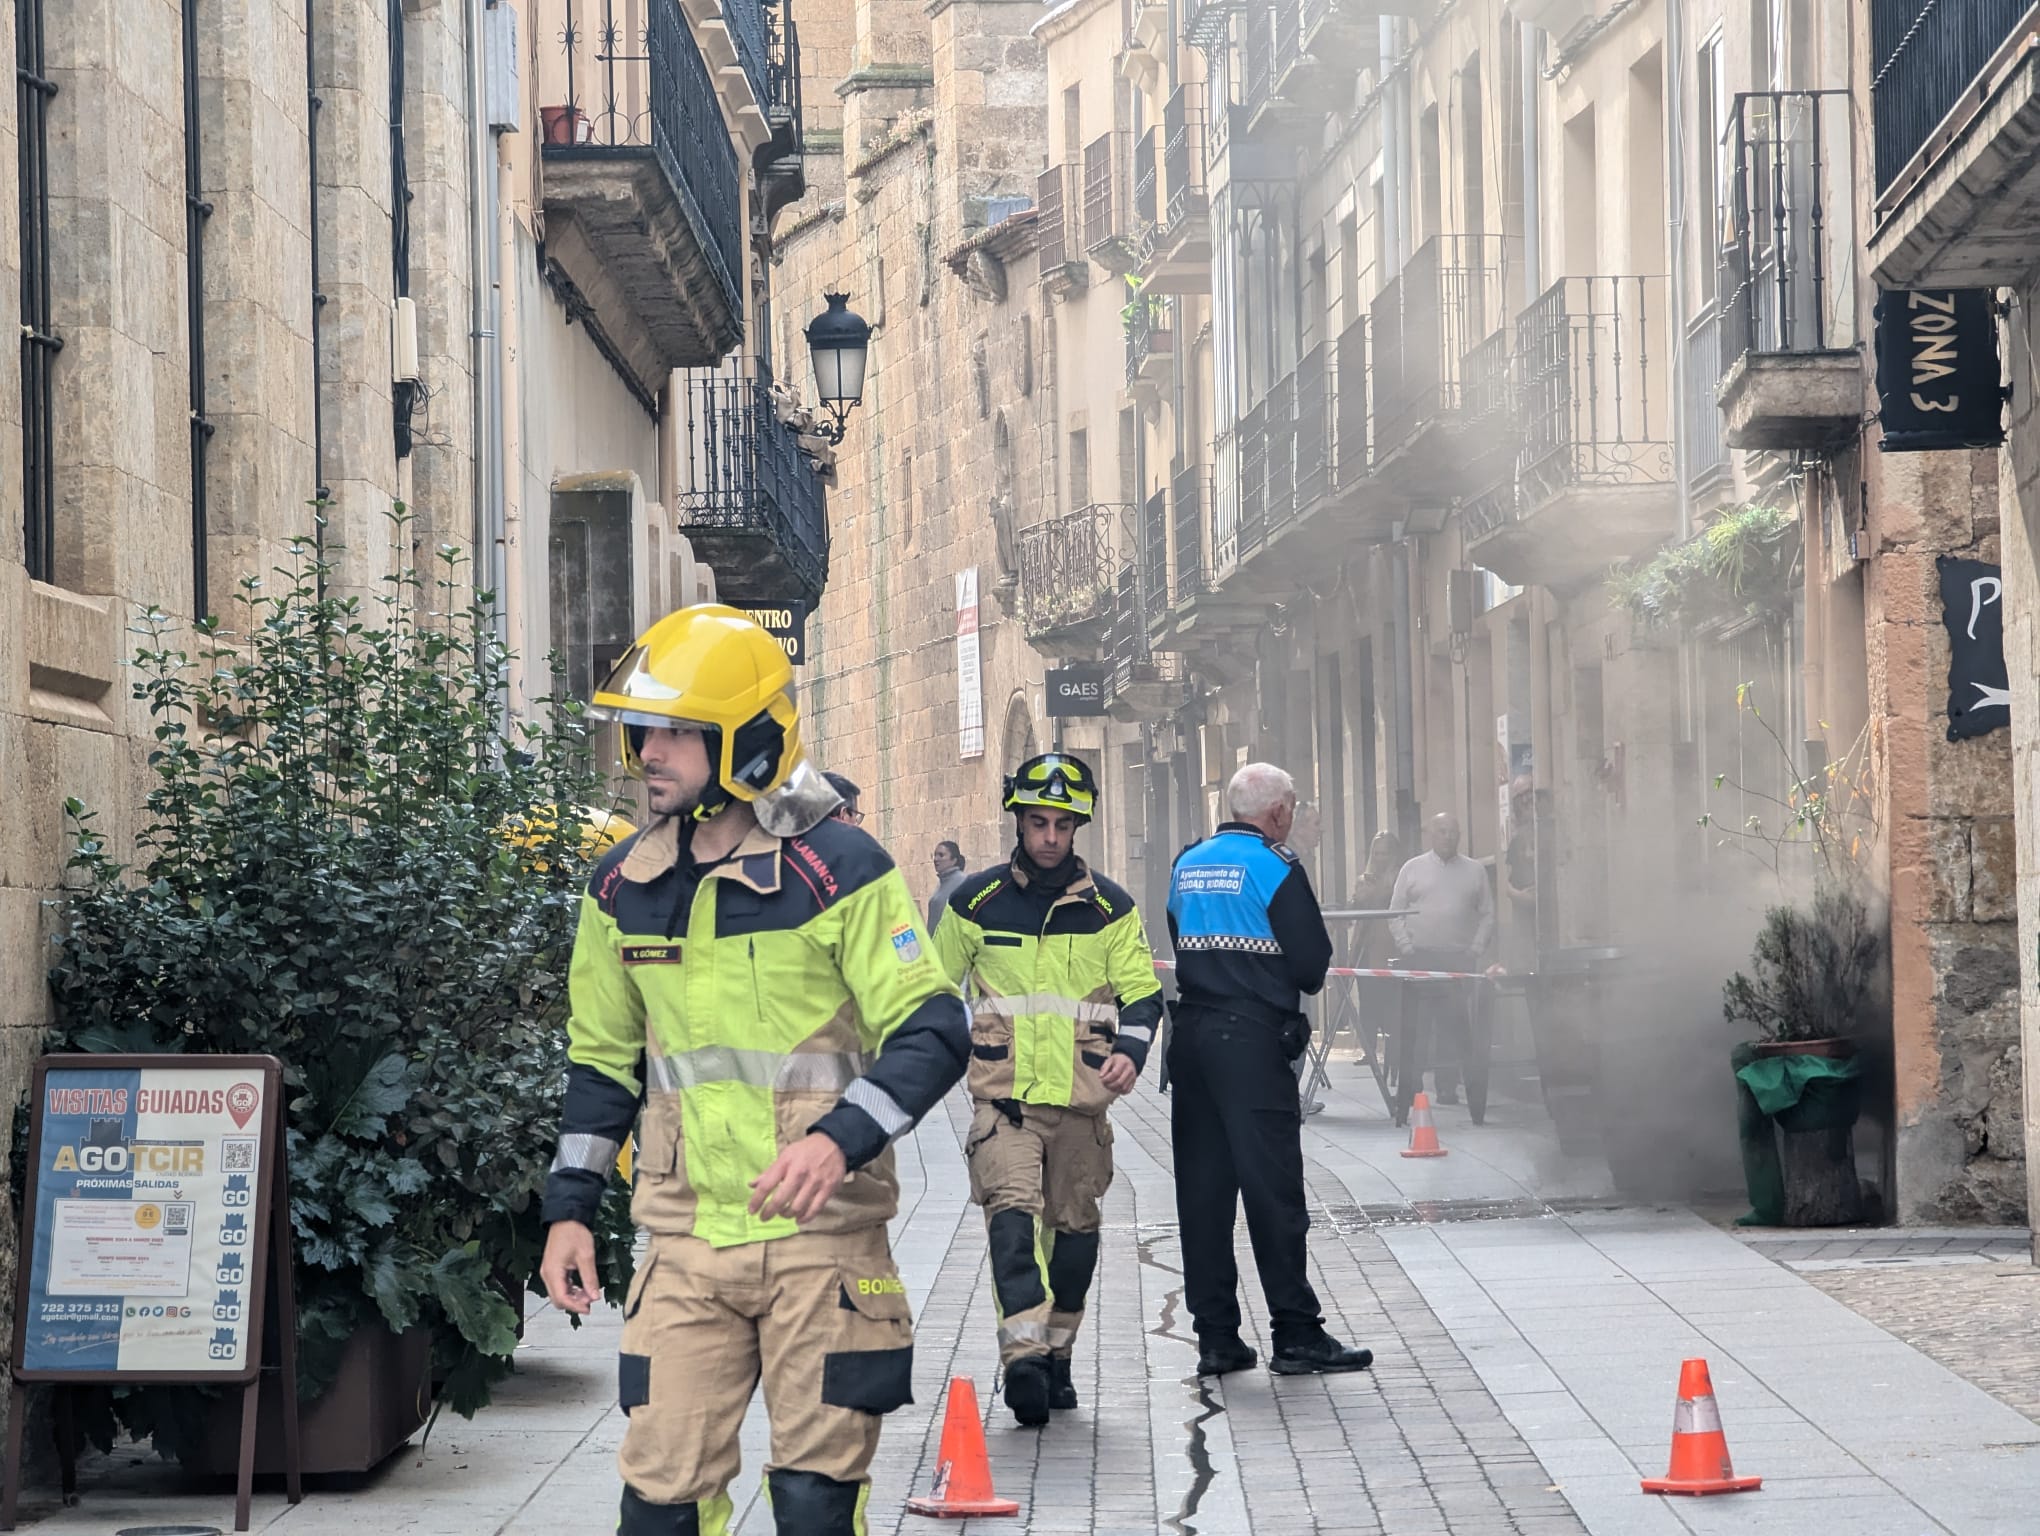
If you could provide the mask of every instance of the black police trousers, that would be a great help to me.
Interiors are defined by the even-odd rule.
[[[1322,1313],[1307,1274],[1306,1236],[1308,1227],[1301,1148],[1301,1117],[1295,1076],[1274,1024],[1229,1013],[1220,1006],[1178,1004],[1172,1015],[1168,1063],[1172,1089],[1172,1144],[1184,1265],[1185,1301],[1200,1337],[1237,1333],[1241,1321],[1234,1242],[1236,1208],[1244,1200],[1248,1231],[1277,1346],[1310,1340],[1322,1327]]]

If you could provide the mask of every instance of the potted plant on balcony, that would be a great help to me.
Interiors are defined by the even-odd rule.
[[[1644,631],[1737,625],[1749,619],[1765,619],[1787,612],[1799,581],[1800,525],[1792,513],[1761,504],[1747,504],[1722,512],[1696,537],[1660,551],[1647,561],[1618,563],[1606,578],[1609,596]]]
[[[306,1470],[364,1470],[405,1440],[437,1403],[472,1415],[510,1368],[519,1314],[504,1286],[532,1287],[543,1235],[537,1207],[553,1145],[564,1054],[565,974],[592,843],[585,826],[603,797],[575,705],[557,704],[506,739],[498,709],[508,661],[488,599],[465,600],[457,550],[426,578],[406,568],[367,604],[337,595],[324,556],[300,542],[277,583],[242,582],[232,632],[214,620],[187,629],[158,611],[142,617],[134,689],[155,721],[152,778],[130,861],[119,856],[87,807],[71,806],[76,835],[50,977],[59,1012],[51,1049],[273,1054],[284,1061]],[[121,1431],[201,1468],[232,1466],[231,1403],[197,1387],[156,1386],[93,1394],[80,1425],[103,1448]],[[631,1231],[619,1180],[597,1233],[603,1284],[613,1300],[629,1279]],[[412,526],[400,508],[391,531],[394,550],[412,549]],[[262,1461],[280,1414],[265,1406]]]
[[[1732,975],[1723,987],[1724,1017],[1757,1032],[1732,1054],[1742,1112],[1744,1159],[1753,1208],[1746,1224],[1837,1225],[1862,1220],[1865,1206],[1856,1171],[1853,1136],[1861,1107],[1862,1065],[1858,1041],[1874,1033],[1883,1015],[1885,939],[1877,916],[1882,904],[1864,869],[1863,856],[1877,841],[1868,782],[1868,726],[1848,752],[1811,774],[1799,774],[1783,741],[1757,707],[1751,683],[1737,689],[1738,712],[1756,724],[1785,767],[1782,796],[1718,774],[1716,789],[1731,788],[1772,813],[1753,812],[1734,828],[1703,815],[1701,824],[1719,830],[1721,844],[1750,851],[1777,878],[1784,899],[1768,907],[1754,941],[1749,969]]]
[[[584,144],[590,141],[592,127],[590,119],[577,105],[569,104],[540,106],[542,139],[545,144],[556,145]]]

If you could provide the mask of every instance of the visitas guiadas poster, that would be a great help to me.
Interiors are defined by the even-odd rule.
[[[160,1069],[50,1068],[43,1082],[22,1364],[25,1372],[247,1374],[251,1363],[248,1325],[264,1148],[266,1079],[261,1071],[245,1067],[208,1068],[194,1065]]]

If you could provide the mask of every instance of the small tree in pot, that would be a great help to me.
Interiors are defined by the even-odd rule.
[[[591,848],[581,811],[603,795],[574,703],[547,703],[537,723],[505,729],[502,702],[509,658],[490,598],[466,596],[458,551],[443,548],[423,576],[405,562],[369,602],[334,594],[327,554],[303,539],[271,581],[243,580],[230,629],[211,619],[191,630],[156,612],[142,617],[134,689],[154,721],[151,786],[128,863],[114,856],[86,806],[71,806],[77,834],[50,977],[59,1012],[51,1050],[272,1054],[284,1061],[302,1398],[316,1400],[350,1354],[381,1329],[429,1334],[440,1404],[471,1415],[512,1366],[519,1289],[533,1287],[543,1236],[538,1204],[554,1144],[565,1059],[566,970]],[[190,1461],[207,1456],[204,1388],[154,1386],[92,1394],[80,1426],[104,1448],[120,1429]],[[627,1193],[617,1180],[596,1237],[604,1290],[619,1301],[631,1267]],[[412,549],[412,525],[399,507],[390,532],[397,551]]]
[[[1751,965],[1723,985],[1725,1018],[1754,1028],[1758,1039],[1738,1052],[1738,1078],[1781,1134],[1782,1220],[1792,1226],[1835,1225],[1861,1220],[1864,1208],[1854,1160],[1853,1130],[1860,1111],[1860,1072],[1855,1041],[1881,1018],[1885,941],[1862,856],[1876,841],[1868,784],[1867,728],[1847,754],[1808,776],[1791,771],[1791,754],[1757,707],[1749,683],[1738,689],[1738,709],[1760,725],[1788,767],[1783,798],[1741,783],[1734,785],[1748,803],[1769,803],[1776,815],[1750,814],[1738,828],[1723,828],[1722,842],[1745,847],[1770,869],[1786,892],[1811,890],[1811,896],[1769,906],[1753,946]]]

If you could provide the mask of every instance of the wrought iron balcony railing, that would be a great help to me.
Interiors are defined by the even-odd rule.
[[[1125,327],[1127,347],[1126,369],[1128,382],[1133,383],[1140,377],[1150,360],[1174,355],[1176,304],[1171,298],[1137,294],[1129,306]]]
[[[1526,495],[1548,494],[1566,485],[1671,484],[1673,477],[1667,281],[1663,276],[1562,278],[1523,313],[1517,325],[1518,412],[1523,443],[1520,464]]]
[[[1241,69],[1241,105],[1243,121],[1249,122],[1272,97],[1276,74],[1275,8],[1268,0],[1250,0],[1243,10],[1238,28]]]
[[[714,559],[723,586],[736,595],[766,600],[775,596],[819,598],[830,564],[823,487],[790,426],[780,420],[770,368],[760,359],[734,373],[690,376],[685,384],[683,428],[688,453],[690,488],[677,494],[677,523],[702,549],[743,550],[742,556]],[[781,569],[796,591],[738,591],[740,581],[754,572],[770,587]]]
[[[1135,144],[1133,172],[1133,209],[1136,222],[1141,230],[1151,230],[1159,221],[1160,130],[1151,126]]]
[[[1030,636],[1101,624],[1110,619],[1116,588],[1116,527],[1134,511],[1122,505],[1096,504],[1022,530],[1017,544],[1023,620]]]
[[[1295,505],[1300,515],[1319,504],[1332,486],[1336,428],[1333,413],[1333,359],[1331,346],[1320,344],[1303,357],[1294,376],[1294,411]]]
[[[1209,50],[1221,47],[1226,41],[1231,17],[1245,8],[1244,0],[1187,0],[1182,8],[1184,40],[1194,46]]]
[[[761,107],[765,107],[771,96],[771,72],[767,0],[718,0],[723,17],[730,30],[740,65]],[[778,10],[777,0],[773,0],[770,9]]]
[[[1266,416],[1267,401],[1262,400],[1242,420],[1237,431],[1238,453],[1238,513],[1235,522],[1235,556],[1239,557],[1258,547],[1266,535],[1267,521],[1268,438]]]
[[[1697,487],[1723,472],[1728,467],[1728,452],[1716,390],[1722,373],[1720,313],[1711,303],[1689,328],[1685,361],[1687,380],[1683,418],[1683,437],[1686,447],[1686,473],[1688,484]]]
[[[1085,147],[1083,166],[1083,193],[1082,246],[1085,251],[1094,251],[1127,234],[1128,219],[1127,174],[1131,135],[1119,130],[1099,136]]]
[[[1172,480],[1171,495],[1174,532],[1174,601],[1179,604],[1204,594],[1207,589],[1204,556],[1204,533],[1210,517],[1211,497],[1210,475],[1206,466],[1194,464],[1177,464]]]
[[[795,148],[799,149],[803,117],[802,74],[798,30],[786,0],[773,0],[764,9],[766,58],[766,94],[764,101],[767,118],[776,126],[787,125],[793,128]]]
[[[1979,76],[2032,12],[2032,0],[1869,0],[1873,72],[1870,95],[1875,147],[1875,184],[1880,195],[1891,188],[1924,149]]]
[[[1849,103],[1846,91],[1780,92],[1745,93],[1735,97],[1728,134],[1732,182],[1719,283],[1724,320],[1722,360],[1726,368],[1746,353],[1807,353],[1849,348],[1855,341],[1847,210],[1850,206]]]
[[[1068,202],[1069,167],[1057,164],[1044,170],[1038,178],[1036,195],[1039,265],[1044,282],[1051,279],[1072,259],[1069,238],[1070,210]]]
[[[1365,478],[1370,468],[1369,396],[1371,375],[1368,364],[1368,317],[1360,314],[1341,334],[1335,344],[1334,464],[1337,484],[1344,489]]]
[[[1266,459],[1263,538],[1288,522],[1296,508],[1297,465],[1296,460],[1295,378],[1293,374],[1284,378],[1271,388],[1265,403],[1264,423]]]
[[[1178,87],[1165,105],[1163,124],[1163,228],[1173,232],[1189,218],[1204,216],[1207,206],[1205,115],[1202,108],[1191,100],[1191,86]]]
[[[1170,605],[1168,547],[1169,521],[1168,492],[1166,488],[1157,488],[1143,505],[1139,526],[1140,584],[1140,607],[1145,622],[1151,623],[1165,616]]]
[[[1467,356],[1505,327],[1507,241],[1498,236],[1435,236],[1420,246],[1401,271],[1376,296],[1368,312],[1376,451],[1383,454],[1413,435],[1429,419],[1463,410],[1466,403]]]

